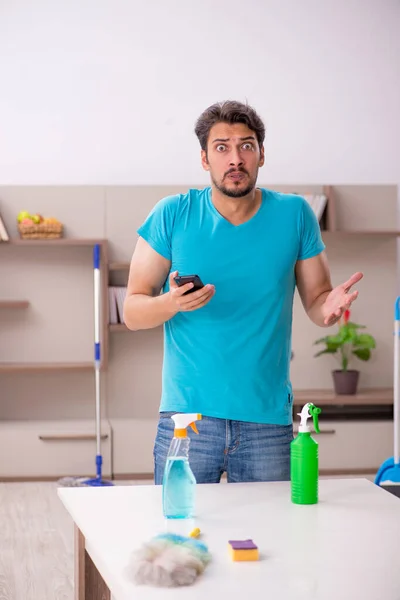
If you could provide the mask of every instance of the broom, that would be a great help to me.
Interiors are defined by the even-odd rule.
[[[380,467],[375,478],[375,483],[400,498],[400,470],[399,435],[400,400],[399,393],[399,360],[400,356],[399,352],[400,336],[400,297],[396,297],[394,312],[394,398],[393,402],[394,420],[394,456],[387,459]]]

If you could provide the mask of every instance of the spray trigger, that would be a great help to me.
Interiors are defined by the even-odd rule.
[[[316,405],[312,405],[308,408],[310,413],[313,418],[313,423],[316,433],[320,433],[318,418],[318,416],[321,412],[321,408],[314,406]]]
[[[190,426],[195,433],[198,434],[199,434],[198,430],[196,426],[195,422],[194,422],[190,424]]]
[[[312,403],[308,403],[303,406],[301,413],[297,413],[301,416],[301,421],[300,425],[299,432],[309,432],[310,428],[307,424],[307,419],[311,417],[313,418],[313,422],[314,428],[316,433],[320,433],[319,425],[318,420],[318,416],[321,412],[321,408],[317,407]]]

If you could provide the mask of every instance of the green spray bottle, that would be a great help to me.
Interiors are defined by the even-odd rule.
[[[291,498],[293,503],[298,504],[316,504],[318,501],[318,478],[319,474],[318,459],[318,444],[311,436],[311,429],[306,420],[312,416],[315,431],[319,434],[318,416],[322,410],[311,403],[307,403],[299,414],[301,418],[298,435],[291,443],[290,461],[291,477]]]

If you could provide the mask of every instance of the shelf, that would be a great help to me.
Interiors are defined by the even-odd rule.
[[[390,230],[337,230],[333,231],[327,230],[321,230],[322,235],[326,234],[336,236],[350,236],[359,237],[363,236],[378,237],[396,237],[400,236],[400,231]]]
[[[117,324],[110,324],[108,325],[110,333],[111,332],[125,332],[132,331],[124,324],[119,323]]]
[[[129,270],[130,266],[130,263],[120,262],[111,262],[113,263],[109,263],[109,271],[116,271],[125,270]]]
[[[10,308],[23,309],[28,308],[30,304],[29,301],[23,300],[18,301],[16,300],[0,300],[0,309],[4,308],[8,309]]]
[[[372,388],[370,389],[361,390],[355,395],[336,395],[333,390],[326,389],[320,390],[293,390],[294,405],[304,404],[308,402],[312,402],[316,405],[362,405],[389,404],[393,404],[393,388]]]
[[[4,243],[8,245],[27,246],[68,246],[72,247],[87,246],[93,246],[97,244],[103,245],[106,240],[102,239],[78,238],[71,238],[49,239],[24,239],[14,238],[9,240],[9,242]]]
[[[90,362],[84,363],[14,363],[0,362],[0,372],[20,372],[43,371],[89,371],[94,370],[94,364]]]

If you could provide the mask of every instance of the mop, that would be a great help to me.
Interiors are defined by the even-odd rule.
[[[114,484],[110,481],[102,479],[102,475],[101,433],[101,407],[100,368],[101,356],[100,333],[100,262],[101,248],[97,243],[94,247],[93,257],[94,269],[94,359],[96,405],[95,407],[96,419],[96,477],[92,478],[78,477],[64,477],[58,481],[58,485],[65,487],[96,486],[110,486]]]
[[[400,391],[399,386],[399,360],[400,356],[399,352],[400,336],[400,297],[396,298],[394,312],[394,399],[393,403],[394,417],[394,456],[386,460],[379,469],[375,478],[375,483],[400,498],[400,466],[399,443],[399,437],[400,399],[399,395]]]

